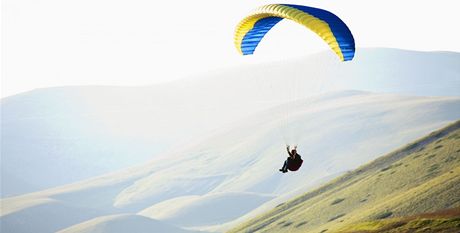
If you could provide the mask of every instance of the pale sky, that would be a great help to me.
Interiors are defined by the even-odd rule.
[[[234,0],[230,1],[196,0],[192,1],[112,0],[81,0],[77,1],[59,0],[2,0],[2,61],[1,96],[4,97],[37,88],[71,85],[146,85],[188,77],[194,74],[222,68],[261,62],[272,59],[285,59],[329,49],[327,45],[309,30],[289,21],[283,21],[273,29],[261,43],[253,56],[241,57],[233,46],[233,34],[236,24],[253,9],[261,5],[273,3],[291,3],[323,8],[336,14],[347,24],[354,35],[357,47],[387,47],[426,51],[460,51],[460,33],[458,29],[460,2],[456,0],[445,1],[419,0],[410,1],[328,0],[314,1],[310,0],[281,2],[275,1]]]

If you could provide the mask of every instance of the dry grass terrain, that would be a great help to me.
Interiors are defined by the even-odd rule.
[[[229,231],[231,232],[316,232],[321,233],[328,232],[460,232],[460,163],[460,121],[459,121],[358,168],[312,191],[302,195],[278,206],[274,209]],[[442,210],[448,210],[449,214],[443,214]]]
[[[350,225],[341,229],[340,232],[347,233],[386,233],[407,232],[416,233],[420,232],[429,233],[457,233],[460,229],[460,208],[449,209],[440,211],[403,217],[397,217],[385,219],[362,222]]]

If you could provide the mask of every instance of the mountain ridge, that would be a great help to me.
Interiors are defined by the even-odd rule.
[[[195,144],[172,152],[139,166],[71,184],[25,195],[2,199],[2,225],[12,227],[19,219],[27,223],[23,229],[15,232],[27,233],[27,229],[40,229],[37,224],[42,217],[53,216],[54,208],[62,209],[70,206],[68,218],[65,214],[56,218],[56,224],[53,229],[61,229],[99,216],[128,213],[135,213],[187,229],[213,231],[223,224],[231,223],[239,217],[249,214],[260,206],[269,201],[276,205],[295,193],[296,189],[307,190],[316,183],[327,181],[341,171],[347,171],[399,145],[456,119],[460,119],[460,99],[456,97],[409,97],[394,95],[352,91],[320,97],[297,102],[290,118],[289,129],[297,128],[301,132],[322,132],[320,133],[301,133],[299,139],[299,147],[305,161],[302,169],[295,173],[280,174],[278,170],[285,158],[285,149],[281,132],[286,131],[284,107],[279,106],[249,117],[238,123],[230,124],[217,133],[203,138]],[[187,216],[199,216],[199,213],[212,212],[209,206],[216,199],[233,205],[222,205],[222,216],[202,217],[197,221]],[[257,205],[247,205],[241,197],[247,195],[257,201]],[[164,212],[164,208],[174,211],[167,215],[159,215],[154,213]],[[239,209],[238,215],[230,215],[232,207]],[[61,227],[59,218],[71,224]],[[34,209],[41,209],[40,215],[32,214]],[[184,219],[188,226],[182,226],[180,219]],[[376,146],[374,141],[386,141]],[[75,210],[79,215],[69,214]],[[145,211],[154,207],[154,212]],[[88,207],[98,211],[93,213]],[[182,197],[183,202],[175,201]],[[337,154],[335,150],[343,151]]]
[[[431,96],[460,96],[458,89],[460,85],[460,53],[443,53],[371,48],[359,50],[355,59],[351,62],[339,63],[332,53],[324,53],[293,59],[231,68],[195,75],[199,77],[142,87],[71,86],[37,90],[1,99],[2,119],[2,133],[1,152],[6,165],[2,167],[8,176],[2,176],[2,196],[11,196],[65,184],[142,163],[234,122],[245,117],[281,104],[336,90],[354,89],[363,91],[391,93],[402,95]],[[15,189],[13,181],[7,181],[10,176],[14,179],[24,181],[22,186]],[[56,162],[61,166],[52,166],[44,173],[39,168]]]
[[[383,219],[393,216],[404,216],[408,214],[421,214],[426,212],[458,207],[460,206],[460,199],[455,199],[455,194],[460,190],[455,188],[460,182],[458,176],[460,169],[459,155],[460,151],[460,120],[417,140],[341,176],[316,189],[299,196],[235,228],[229,232],[249,231],[272,232],[277,232],[288,229],[293,232],[305,232],[318,231],[341,232],[344,226],[354,230],[353,226],[364,220],[376,220]],[[400,184],[393,184],[387,189],[381,185],[388,185],[387,181],[380,181],[376,183],[366,182],[371,179],[393,179],[391,175],[399,173],[406,174],[403,170],[410,167],[421,174],[425,173],[429,176],[418,177],[413,174],[406,178],[400,177],[396,179],[408,180],[401,183],[410,186],[406,188]],[[361,186],[368,191],[354,193],[346,190],[355,190]],[[317,211],[315,217],[320,220],[312,219],[312,211]],[[290,225],[282,225],[289,221]],[[395,191],[387,190],[394,187]],[[383,196],[377,192],[384,192]],[[355,203],[348,207],[355,199]],[[423,190],[431,190],[424,193]],[[419,165],[420,161],[424,165]],[[368,228],[370,233],[372,228]]]

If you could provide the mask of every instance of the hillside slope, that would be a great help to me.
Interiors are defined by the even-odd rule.
[[[200,233],[195,231],[189,231],[185,230],[157,221],[153,219],[137,215],[125,214],[123,215],[113,215],[105,216],[93,219],[70,227],[60,231],[57,233],[127,233],[149,233],[154,232],[175,233]],[[206,232],[199,232],[204,233]]]
[[[451,52],[421,52],[382,48],[359,49],[353,62],[339,62],[333,53],[328,52],[290,60],[237,67],[211,72],[189,79],[143,87],[110,87],[98,86],[64,87],[41,89],[1,99],[2,118],[1,122],[2,186],[2,197],[13,196],[73,182],[137,164],[141,164],[183,144],[188,144],[196,138],[253,114],[292,100],[292,92],[296,92],[297,98],[302,99],[315,94],[337,90],[357,90],[423,96],[460,96],[460,54]]]
[[[284,203],[267,213],[261,215],[235,228],[229,232],[322,232],[353,231],[353,226],[364,221],[377,220],[392,217],[398,217],[436,211],[460,206],[460,120],[450,125],[408,145],[361,167],[338,178],[317,189]]]
[[[290,118],[290,127],[286,127],[285,104],[259,113],[230,125],[218,133],[209,135],[192,146],[181,148],[143,165],[88,180],[38,192],[1,200],[2,210],[0,219],[3,229],[15,229],[14,233],[23,233],[63,229],[102,216],[127,213],[134,213],[182,228],[221,232],[226,229],[217,228],[251,212],[268,201],[276,205],[299,190],[307,191],[315,184],[329,180],[341,173],[357,167],[391,150],[402,143],[407,143],[460,118],[460,97],[417,97],[350,91],[332,93],[297,102]],[[299,172],[282,174],[278,170],[287,156],[282,134],[292,127],[298,134],[299,150],[305,161]],[[68,214],[60,214],[64,210]]]
[[[340,232],[347,233],[396,233],[401,232],[422,233],[456,233],[460,231],[460,207],[455,207],[457,208],[446,209],[438,211],[401,217],[396,217],[381,219],[376,219],[368,221],[351,224],[341,229]]]

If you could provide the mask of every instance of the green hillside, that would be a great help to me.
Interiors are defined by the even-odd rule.
[[[417,232],[430,233],[437,233],[441,232],[446,233],[458,233],[460,230],[460,208],[444,210],[416,215],[401,217],[395,217],[384,219],[374,220],[350,224],[338,231],[348,233],[377,233],[386,232],[391,233],[402,232],[419,233]]]
[[[460,121],[456,122],[387,155],[383,156],[316,189],[291,200],[278,206],[274,209],[229,231],[232,232],[402,232],[417,232],[417,227],[423,230],[431,229],[435,232],[460,232],[460,211],[453,209],[450,215],[441,215],[431,214],[429,218],[421,218],[419,214],[460,207]]]

